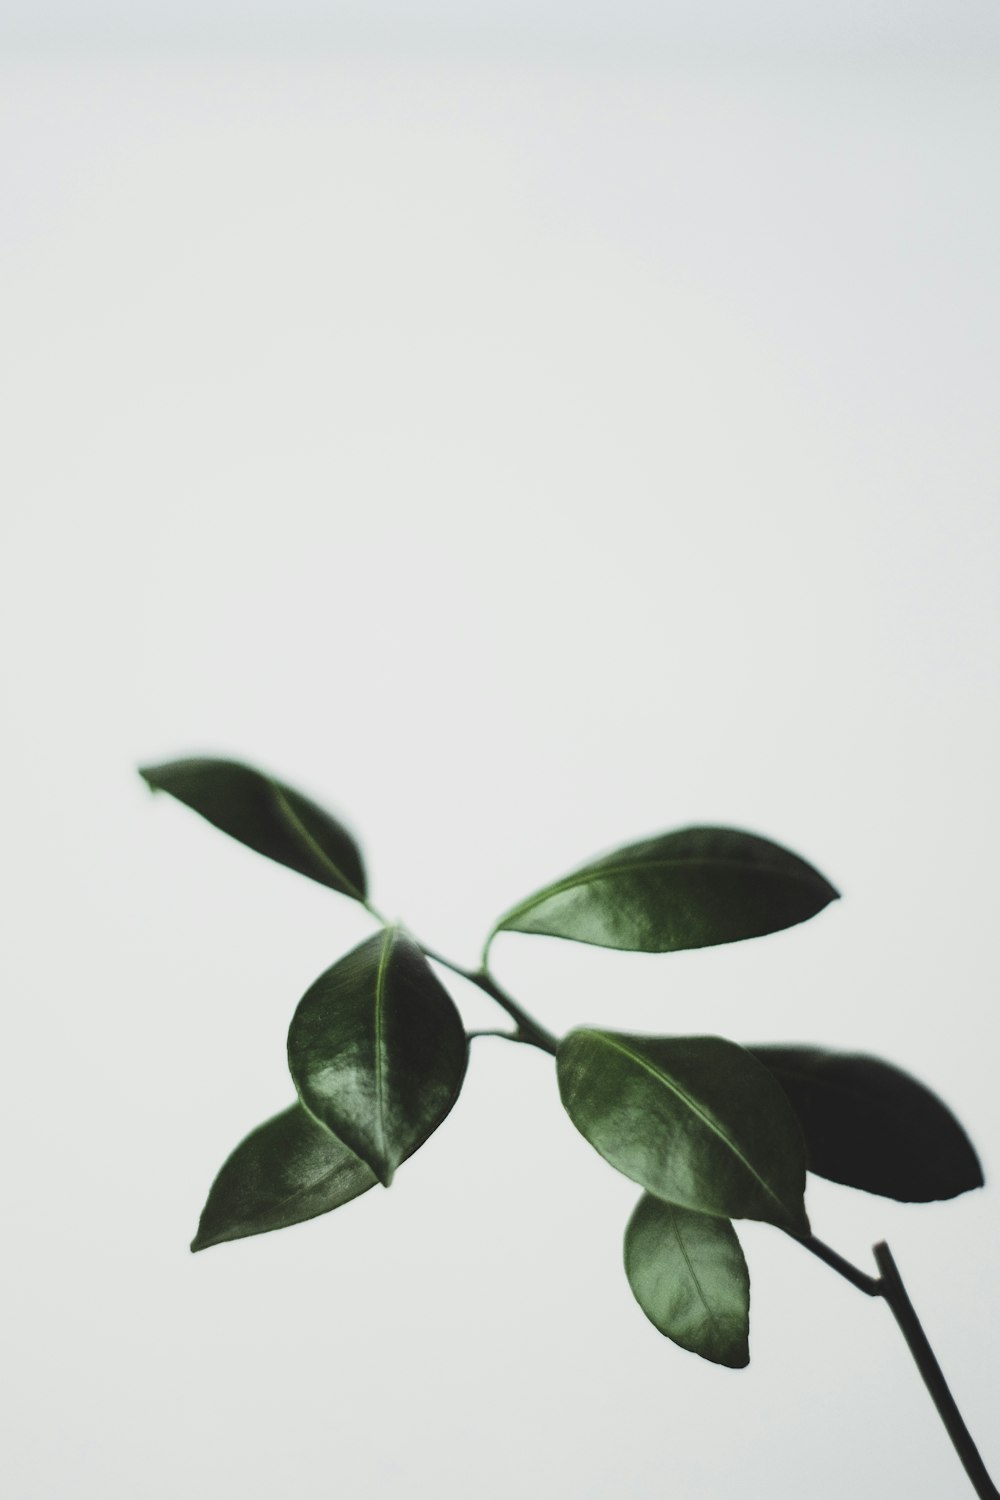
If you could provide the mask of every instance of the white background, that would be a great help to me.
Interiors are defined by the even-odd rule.
[[[496,972],[546,1023],[827,1043],[886,1054],[932,1083],[968,1125],[990,1179],[1000,1163],[997,1045],[998,324],[1000,37],[994,5],[729,5],[691,14],[668,6],[292,6],[249,7],[6,7],[0,72],[4,686],[3,1050],[6,1488],[21,1500],[263,1500],[294,1495],[713,1500],[734,1495],[962,1497],[970,1492],[890,1317],[770,1228],[745,1228],[753,1283],[752,1366],[739,1374],[710,1367],[661,1340],[633,1303],[619,1261],[634,1194],[561,1116],[549,1058],[483,1039],[456,1111],[396,1181],[326,1219],[190,1257],[186,1248],[214,1171],[245,1131],[292,1100],[283,1043],[292,1008],[313,977],[371,929],[351,903],[259,859],[139,783],[136,763],[204,751],[254,760],[331,804],[362,838],[377,904],[465,963],[500,910],[596,851],[691,821],[729,822],[776,837],[815,862],[846,896],[810,924],[756,943],[665,957],[626,956],[511,935],[495,945]],[[909,1208],[815,1182],[807,1198],[817,1233],[860,1262],[887,1236],[985,1457],[998,1472],[997,1409],[996,1189],[947,1204]],[[487,1001],[455,987],[470,1026],[497,1024]]]

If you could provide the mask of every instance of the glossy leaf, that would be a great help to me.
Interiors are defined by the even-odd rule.
[[[808,1168],[816,1174],[853,1187],[906,1202],[922,1202],[949,1198],[983,1185],[983,1175],[975,1150],[958,1120],[934,1093],[902,1070],[878,1058],[802,1046],[753,1046],[749,1050],[770,1069],[785,1091],[799,1119],[806,1140]]]
[[[664,952],[708,946],[764,935],[800,923],[820,911],[839,894],[813,867],[784,848],[758,836],[728,828],[694,827],[673,832],[616,850],[539,891],[504,915],[491,933],[511,931],[549,935],[616,949],[650,952]]]
[[[656,1196],[680,1206],[724,1217],[762,1219],[798,1235],[809,1233],[804,1207],[805,1149],[799,1125],[780,1086],[766,1068],[741,1047],[718,1037],[647,1037],[585,1029],[572,1032],[558,1046],[557,1069],[562,1102],[577,1128],[607,1161]]]
[[[261,854],[343,894],[362,901],[366,893],[366,880],[360,852],[351,835],[330,815],[300,793],[273,778],[244,764],[222,759],[203,758],[182,760],[139,769],[151,789],[168,792],[222,831]]]
[[[647,1194],[641,1198],[626,1229],[624,1248],[625,1269],[632,1291],[643,1311],[658,1330],[680,1346],[711,1361],[735,1369],[749,1364],[749,1273],[740,1243],[730,1221],[669,1204]]]
[[[191,1250],[198,1251],[223,1242],[283,1228],[333,1210],[370,1189],[377,1181],[375,1174],[298,1103],[253,1130],[225,1161],[211,1188]]]
[[[303,997],[294,1015],[288,1035],[288,1063],[300,1097],[311,1113],[345,1142],[388,1186],[396,1166],[439,1126],[458,1096],[467,1063],[468,1043],[459,1013],[417,945],[398,928],[385,928],[324,973]]]

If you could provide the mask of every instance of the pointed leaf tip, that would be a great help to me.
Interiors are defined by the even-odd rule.
[[[240,762],[210,758],[194,758],[139,768],[139,773],[153,791],[165,791],[198,813],[218,829],[261,854],[340,893],[364,901],[367,889],[362,857],[354,839],[340,823],[311,800],[284,783]]]
[[[254,1129],[232,1152],[214,1179],[191,1247],[192,1254],[225,1242],[286,1227],[334,1210],[370,1189],[377,1181],[373,1172],[298,1103]]]

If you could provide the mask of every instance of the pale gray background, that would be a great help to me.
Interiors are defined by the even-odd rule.
[[[267,1500],[294,1495],[713,1500],[734,1495],[964,1497],[966,1484],[889,1316],[768,1227],[746,1228],[754,1291],[751,1369],[720,1372],[662,1342],[633,1304],[620,1267],[620,1233],[636,1196],[560,1115],[549,1059],[496,1041],[478,1041],[460,1105],[394,1185],[313,1224],[190,1257],[185,1247],[213,1173],[242,1133],[292,1098],[282,1055],[288,1017],[309,981],[370,929],[353,905],[253,856],[140,785],[133,764],[200,750],[252,758],[332,803],[364,840],[377,903],[468,963],[494,915],[534,886],[609,845],[694,820],[734,822],[788,842],[842,886],[846,900],[803,927],[753,944],[653,959],[509,936],[494,949],[498,973],[555,1030],[580,1022],[866,1047],[912,1067],[958,1108],[992,1176],[1000,1163],[997,1045],[997,668],[1000,13],[993,3],[486,4],[34,4],[0,16],[0,246],[5,754],[2,1108],[5,1143],[5,1467],[18,1500]],[[861,1261],[887,1235],[972,1427],[997,1471],[997,1190],[912,1209],[816,1183],[808,1195],[816,1232]],[[495,1024],[486,1001],[455,989],[471,1025]]]

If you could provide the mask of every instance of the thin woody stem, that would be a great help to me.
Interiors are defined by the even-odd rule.
[[[517,1031],[511,1034],[496,1033],[502,1035],[508,1035],[508,1039],[533,1045],[554,1056],[558,1046],[558,1039],[525,1011],[496,981],[486,968],[476,971],[465,969],[425,946],[423,950],[427,957],[447,967],[476,986],[498,1003],[516,1023]]]
[[[1000,1500],[1000,1495],[989,1474],[952,1395],[939,1364],[912,1305],[887,1244],[880,1242],[873,1251],[881,1276],[873,1278],[812,1234],[801,1237],[795,1236],[803,1246],[866,1296],[882,1298],[892,1311],[945,1428],[979,1500]],[[485,966],[477,971],[467,970],[425,947],[426,955],[455,972],[493,998],[515,1022],[516,1031],[478,1031],[472,1035],[499,1036],[506,1040],[533,1045],[554,1056],[559,1041],[528,1014],[496,981]]]
[[[881,1296],[883,1292],[881,1281],[863,1272],[815,1236],[810,1235],[801,1239],[800,1243],[861,1291],[870,1296]]]
[[[997,1500],[1000,1495],[990,1476],[952,1395],[940,1366],[909,1298],[888,1245],[882,1241],[874,1247],[874,1257],[881,1273],[880,1293],[891,1309],[953,1445],[980,1500]]]
[[[881,1274],[875,1278],[862,1271],[811,1234],[799,1242],[866,1295],[883,1299],[891,1309],[951,1441],[980,1500],[1000,1500],[1000,1492],[993,1483],[948,1386],[943,1373],[910,1300],[888,1246],[882,1241],[874,1247],[875,1260]]]

